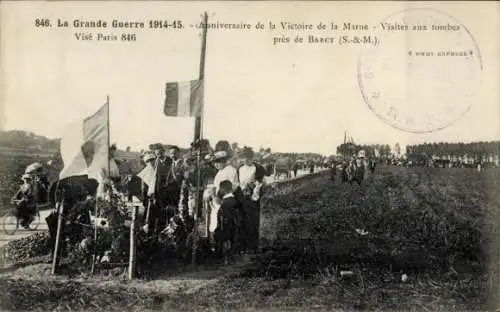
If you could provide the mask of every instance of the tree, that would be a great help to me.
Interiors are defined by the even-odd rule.
[[[127,152],[130,152],[131,151],[131,147],[129,146],[127,146],[126,149]]]
[[[337,154],[340,154],[344,156],[348,156],[351,154],[355,153],[357,148],[355,144],[351,142],[346,142],[348,143],[343,143],[338,146],[337,149]]]

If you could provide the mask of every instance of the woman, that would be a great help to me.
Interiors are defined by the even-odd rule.
[[[243,228],[241,220],[245,218],[242,207],[243,198],[244,196],[240,186],[237,169],[231,164],[232,152],[229,143],[226,141],[219,141],[215,147],[215,152],[212,158],[212,162],[217,171],[213,181],[213,184],[208,186],[204,193],[203,199],[208,205],[210,211],[215,213],[219,209],[222,197],[220,193],[220,185],[222,181],[227,181],[231,182],[233,192],[236,202],[236,207],[235,218],[241,221],[236,221],[239,225],[235,234],[236,245],[234,248],[235,253],[242,249],[241,235]],[[213,229],[217,227],[217,224],[210,224],[214,222],[207,221],[209,229]]]
[[[12,199],[12,202],[16,203],[17,207],[18,219],[22,219],[21,224],[24,228],[29,229],[29,225],[33,220],[33,216],[36,210],[36,206],[35,195],[32,176],[29,174],[24,174],[22,177],[23,183],[16,194]]]
[[[260,214],[260,200],[262,196],[262,188],[264,184],[265,170],[263,167],[254,161],[254,153],[252,149],[245,147],[242,156],[244,163],[238,170],[238,174],[240,181],[240,186],[244,194],[243,203],[242,202],[245,218],[244,223],[245,249],[257,254],[259,248],[259,236]]]

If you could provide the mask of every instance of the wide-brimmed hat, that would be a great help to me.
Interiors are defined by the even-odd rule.
[[[41,163],[37,162],[35,162],[26,167],[25,172],[26,173],[31,173],[39,170],[43,168],[43,165]]]
[[[229,160],[231,157],[231,153],[227,151],[218,151],[214,152],[211,158],[211,161],[216,162],[223,162]]]
[[[156,144],[151,144],[149,145],[149,149],[152,151],[156,150],[165,151],[165,150],[164,146],[160,143],[154,143]]]
[[[151,152],[147,152],[142,156],[145,163],[146,162],[156,159],[155,158],[157,157]]]
[[[232,151],[230,145],[228,141],[220,141],[216,143],[215,147],[215,151],[213,154],[212,161],[217,162],[221,162],[226,161],[230,158],[232,157]]]

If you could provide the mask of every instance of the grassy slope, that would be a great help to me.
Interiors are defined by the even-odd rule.
[[[478,175],[472,171],[415,169],[401,176],[401,168],[391,168],[376,175],[371,185],[362,188],[335,184],[323,176],[306,182],[297,182],[292,186],[285,185],[273,191],[264,203],[262,233],[266,251],[263,257],[242,273],[229,276],[213,270],[204,277],[181,277],[146,282],[137,281],[129,285],[113,281],[104,287],[97,281],[58,281],[49,277],[34,281],[4,276],[0,278],[0,301],[2,310],[14,309],[46,311],[51,310],[121,311],[126,310],[144,311],[157,309],[201,311],[226,310],[254,311],[315,310],[336,310],[340,311],[356,309],[422,311],[467,311],[487,308],[487,300],[494,291],[492,285],[498,284],[498,275],[492,275],[495,271],[484,267],[486,259],[479,258],[472,261],[446,262],[441,270],[424,267],[407,270],[404,266],[405,253],[412,253],[411,249],[400,249],[393,257],[403,270],[389,268],[390,263],[370,263],[370,240],[375,242],[375,250],[388,242],[402,242],[420,223],[410,224],[411,218],[398,218],[394,211],[407,211],[428,210],[430,224],[443,224],[429,230],[435,239],[442,239],[446,236],[467,240],[471,237],[458,235],[462,230],[449,228],[452,224],[469,225],[466,221],[475,215],[485,233],[494,233],[490,220],[495,219],[499,204],[497,173]],[[488,241],[483,234],[484,246],[490,256],[498,244]],[[352,269],[356,275],[350,278],[339,278],[339,269]],[[329,246],[333,246],[336,256],[344,256],[343,260],[326,257]],[[371,233],[362,238],[352,230],[360,226]],[[380,228],[383,212],[393,221]],[[459,243],[442,241],[437,245],[451,248]],[[409,275],[407,282],[400,282],[403,271]],[[458,273],[450,272],[447,266],[451,263]],[[439,222],[440,215],[454,222]],[[310,255],[319,256],[317,260],[312,260]],[[430,254],[438,252],[430,247]],[[388,238],[384,236],[388,232],[392,235]],[[362,257],[366,262],[357,262]],[[391,239],[399,235],[400,239]]]

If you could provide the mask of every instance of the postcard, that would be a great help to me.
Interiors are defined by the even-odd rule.
[[[500,214],[500,11],[498,2],[365,1],[1,1],[0,6],[0,307],[1,311],[153,311],[279,311],[283,310],[472,311],[499,310],[500,252],[498,233]]]

